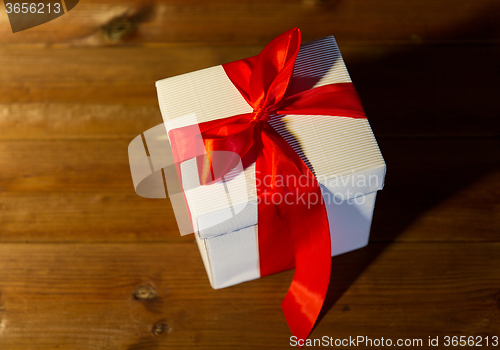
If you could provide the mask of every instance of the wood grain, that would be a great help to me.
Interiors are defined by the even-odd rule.
[[[497,19],[500,11],[496,0],[481,0],[475,1],[459,0],[398,0],[357,1],[319,0],[246,0],[236,1],[222,0],[210,1],[160,0],[155,2],[136,0],[119,1],[115,0],[92,0],[80,2],[72,11],[49,23],[12,35],[6,15],[0,23],[0,44],[25,43],[92,45],[193,42],[204,43],[256,44],[266,43],[277,35],[295,26],[302,28],[306,40],[334,34],[342,41],[365,41],[418,42],[433,40],[446,40],[499,41],[499,27]]]
[[[384,189],[378,193],[372,228],[371,240],[384,241],[400,240],[405,241],[473,241],[480,239],[497,241],[500,236],[500,208],[498,199],[500,181],[500,138],[408,138],[379,139],[378,142],[387,165],[387,172]]]
[[[152,349],[165,347],[179,349],[187,348],[248,349],[254,348],[277,349],[288,347],[290,334],[278,305],[292,277],[291,271],[221,290],[212,290],[209,286],[197,247],[193,244],[34,244],[2,244],[0,248],[0,332],[0,346],[4,349],[45,349],[58,347],[68,349]],[[311,338],[326,336],[337,338],[361,335],[377,338],[423,338],[453,334],[464,335],[494,335],[500,333],[500,244],[439,244],[374,244],[368,248],[332,259],[335,273],[328,298],[338,299],[313,332]],[[157,296],[149,300],[137,300],[133,295],[136,287],[148,284],[157,290]],[[164,323],[164,331],[156,336],[152,334],[153,326],[159,322]],[[360,276],[352,282],[352,274]]]
[[[104,242],[128,242],[193,240],[189,236],[180,238],[169,200],[147,199],[137,196],[134,191],[129,168],[127,148],[130,139],[109,139],[15,141],[0,141],[0,221],[2,225],[0,242]],[[496,139],[383,139],[379,143],[388,165],[387,188],[379,193],[371,237],[371,241],[498,241],[500,229],[498,201],[500,193],[500,141]],[[428,149],[433,149],[434,157],[428,158]]]
[[[0,140],[35,140],[94,139],[115,139],[119,138],[131,140],[140,133],[163,122],[158,106],[137,104],[129,105],[124,104],[88,103],[81,102],[69,103],[58,103],[41,101],[26,103],[7,102],[0,104]]]
[[[154,82],[160,79],[250,56],[259,52],[260,47],[198,46],[187,45],[167,47],[65,48],[54,49],[25,47],[0,47],[0,130],[0,139],[93,137],[97,136],[112,137],[119,135],[131,138],[162,122],[158,107]],[[418,46],[341,46],[342,54],[359,93],[376,136],[500,136],[500,120],[498,116],[497,97],[500,93],[500,73],[498,66],[500,46],[484,45]]]

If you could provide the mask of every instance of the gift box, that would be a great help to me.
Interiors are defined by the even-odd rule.
[[[143,133],[150,155],[141,150],[143,140],[139,137],[129,146],[129,153],[139,150],[142,157],[131,157],[131,163],[142,164],[143,174],[133,174],[136,191],[143,179],[150,178],[167,164],[176,164],[176,176],[180,177],[181,188],[171,200],[187,202],[190,222],[212,287],[218,289],[262,277],[262,253],[260,233],[269,222],[262,222],[264,217],[259,217],[259,206],[263,197],[260,182],[267,180],[255,166],[261,150],[252,148],[231,164],[231,170],[218,177],[212,173],[212,180],[204,183],[202,177],[203,162],[198,157],[176,158],[175,131],[184,130],[208,123],[222,122],[240,115],[253,115],[252,122],[264,120],[288,145],[314,175],[323,198],[297,198],[290,189],[301,184],[286,184],[289,192],[282,192],[280,200],[293,208],[301,200],[309,206],[321,206],[325,207],[330,238],[330,255],[334,256],[363,247],[368,243],[370,229],[377,191],[383,188],[386,166],[368,122],[359,106],[356,112],[364,115],[354,117],[334,107],[331,116],[325,112],[315,114],[314,100],[301,113],[281,113],[277,108],[266,114],[250,104],[237,79],[228,77],[229,68],[241,71],[265,58],[252,59],[245,64],[233,67],[217,66],[161,80],[156,82],[159,102],[164,124]],[[286,95],[294,96],[327,88],[352,86],[350,77],[333,36],[301,44],[295,56]],[[203,152],[203,132],[198,130],[190,141],[198,156]],[[294,261],[277,266],[271,273],[294,266]],[[323,98],[322,103],[330,104],[330,100],[336,98],[334,93]],[[156,175],[157,186],[162,186],[161,175]],[[280,244],[276,243],[276,254],[280,254]],[[274,186],[281,179],[273,176]],[[281,181],[296,180],[282,176]],[[280,238],[284,245],[287,239],[285,235]],[[171,145],[174,155],[166,151]],[[338,103],[343,104],[345,99],[340,98]],[[306,209],[303,220],[309,216]],[[167,187],[171,185],[167,177]]]

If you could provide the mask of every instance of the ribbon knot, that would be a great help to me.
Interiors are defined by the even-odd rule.
[[[270,119],[270,112],[266,110],[262,109],[254,109],[253,114],[253,116],[251,120],[252,122],[267,121]]]

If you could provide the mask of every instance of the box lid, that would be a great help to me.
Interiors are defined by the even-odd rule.
[[[274,115],[269,122],[273,127],[291,146],[311,169],[320,183],[337,200],[346,200],[382,189],[385,173],[385,164],[367,119],[357,119],[339,116],[295,115]],[[241,161],[247,163],[242,171],[234,176],[226,176],[222,181],[206,186],[200,186],[196,162],[193,158],[181,164],[182,180],[194,228],[202,239],[212,237],[257,224],[255,165],[251,154]],[[250,107],[227,76],[222,66],[217,66],[161,80],[156,83],[160,107],[167,132],[176,128],[252,112]],[[302,44],[295,65],[290,94],[328,84],[351,82],[350,78],[334,38],[330,37]]]

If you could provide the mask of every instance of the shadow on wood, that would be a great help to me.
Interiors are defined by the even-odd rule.
[[[387,164],[386,187],[378,195],[372,226],[370,243],[368,247],[332,258],[332,269],[329,291],[318,322],[324,317],[336,302],[363,272],[385,249],[388,243],[394,242],[403,231],[425,212],[497,168],[500,163],[500,127],[496,96],[500,95],[499,47],[492,45],[466,45],[455,50],[441,50],[440,46],[412,46],[379,60],[350,65],[346,62],[354,83],[357,88]],[[483,32],[486,28],[495,27],[490,13],[483,19],[473,20],[474,26],[461,25],[460,30],[472,33]],[[489,33],[486,29],[485,38],[491,39],[496,32]],[[448,232],[451,241],[455,232]]]

